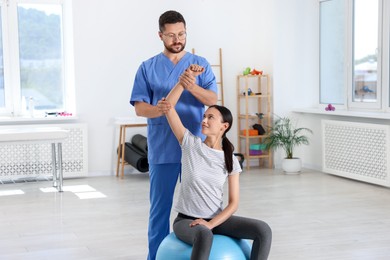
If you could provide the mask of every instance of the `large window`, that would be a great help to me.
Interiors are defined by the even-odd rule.
[[[325,104],[329,103],[341,105],[344,104],[345,100],[344,82],[346,77],[345,58],[346,55],[344,46],[346,32],[345,31],[344,20],[346,16],[345,5],[342,0],[335,1],[327,1],[321,2],[320,21],[320,98],[320,102]]]
[[[384,54],[383,50],[388,50],[389,25],[385,15],[389,13],[384,0],[322,0],[320,4],[320,103],[340,105],[347,109],[369,109],[384,110],[388,108],[389,100],[383,99],[389,88],[388,78],[382,76],[385,70],[389,57]]]
[[[26,112],[32,108],[35,116],[41,116],[48,112],[73,112],[74,100],[70,94],[73,92],[69,72],[69,58],[71,54],[66,47],[65,19],[66,14],[63,0],[9,0],[1,2],[1,21],[3,30],[0,31],[0,56],[0,111],[2,115],[32,115]]]
[[[379,21],[379,0],[353,0],[353,35],[352,39],[353,47],[353,54],[352,71],[353,75],[352,88],[352,103],[360,102],[365,103],[379,103],[376,107],[380,107],[380,104],[378,96],[380,95],[380,79],[378,79],[378,57],[379,43],[378,39]]]

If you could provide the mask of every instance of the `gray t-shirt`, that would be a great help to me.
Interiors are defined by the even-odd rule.
[[[219,150],[213,149],[204,144],[200,138],[193,135],[186,129],[181,146],[182,150],[182,168],[181,179],[177,196],[177,200],[174,209],[178,212],[190,216],[198,218],[213,218],[222,211],[223,197],[223,191],[224,185],[228,176],[227,170],[225,165],[224,152]],[[233,154],[233,170],[231,174],[238,174],[242,171],[237,158]]]

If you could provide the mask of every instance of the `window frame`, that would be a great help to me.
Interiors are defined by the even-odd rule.
[[[5,107],[0,109],[0,116],[18,117],[22,116],[21,101],[20,64],[19,54],[18,5],[21,4],[37,4],[62,5],[62,47],[63,55],[62,66],[63,72],[64,96],[63,100],[64,104],[64,111],[71,113],[75,115],[75,108],[74,69],[73,46],[72,4],[72,0],[0,0],[0,4],[2,16],[3,44],[4,80],[4,85]]]
[[[378,40],[377,38],[378,44],[377,51],[378,49],[377,66],[377,101],[372,103],[366,102],[358,102],[354,101],[353,85],[354,83],[354,68],[353,64],[354,60],[354,14],[354,0],[349,0],[348,3],[348,34],[347,38],[348,54],[348,58],[347,83],[347,104],[349,109],[353,110],[357,109],[370,110],[383,110],[382,90],[383,92],[381,75],[382,73],[382,59],[381,55],[382,45],[382,30],[383,19],[382,15],[380,11],[382,7],[383,0],[378,0]]]
[[[377,72],[377,102],[370,103],[368,102],[354,102],[353,99],[354,95],[353,90],[354,78],[353,80],[354,68],[353,64],[354,60],[353,32],[354,28],[354,0],[343,0],[346,7],[346,16],[344,20],[345,31],[347,35],[344,36],[345,40],[345,57],[344,66],[346,70],[344,84],[344,104],[334,105],[337,109],[341,109],[355,111],[365,111],[390,112],[390,103],[389,64],[389,52],[390,54],[389,45],[390,13],[389,9],[390,5],[389,1],[379,0],[378,7],[378,49]],[[325,108],[328,104],[321,103],[321,96],[319,96],[318,105],[319,103],[319,108]],[[333,0],[319,0],[319,17],[321,17],[321,2],[331,1]],[[320,57],[321,61],[321,51],[319,51]],[[321,89],[321,84],[318,85]]]
[[[349,52],[348,44],[346,40],[344,40],[344,54],[345,52],[344,61],[344,68],[345,70],[343,91],[344,95],[343,100],[343,104],[339,104],[339,103],[336,104],[332,103],[332,106],[339,110],[339,109],[344,110],[348,109],[348,94],[346,86],[348,85],[348,76]],[[343,0],[344,2],[345,7],[346,11],[346,17],[344,17],[344,31],[348,33],[348,24],[349,18],[350,12],[349,14],[348,0]],[[321,103],[321,89],[319,89],[318,103],[318,107],[323,110],[324,109],[328,106],[328,103]],[[332,1],[334,0],[319,0],[319,7],[318,9],[319,19],[321,19],[321,2],[325,2]],[[319,73],[319,88],[321,88],[321,64],[320,62]],[[319,59],[321,62],[321,40],[320,38],[319,43],[320,43],[319,48]],[[321,21],[319,21],[319,37],[321,37]]]

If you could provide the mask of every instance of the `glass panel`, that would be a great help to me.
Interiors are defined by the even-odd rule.
[[[1,6],[0,8],[0,108],[4,108],[5,106],[5,100],[4,81],[4,70],[3,53],[3,42],[2,27],[2,23]]]
[[[344,47],[345,37],[345,28],[344,23],[346,15],[345,5],[343,0],[332,0],[328,1],[324,1],[320,3],[320,103],[325,104],[344,104],[345,77],[345,51]]]
[[[353,42],[354,46],[353,53],[354,60],[353,79],[354,79],[353,88],[354,93],[353,98],[353,102],[377,102],[377,70],[378,52],[377,54],[378,46],[378,21],[379,17],[378,10],[378,0],[354,0],[354,29]]]
[[[18,11],[19,37],[21,95],[27,98],[29,104],[32,97],[35,109],[44,111],[53,110],[63,110],[64,104],[63,62],[62,25],[62,5],[28,4],[18,4]]]

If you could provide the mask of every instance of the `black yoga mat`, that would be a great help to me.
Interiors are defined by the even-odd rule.
[[[147,138],[144,136],[140,134],[137,134],[133,136],[131,140],[131,143],[139,149],[146,154],[147,154],[147,149],[148,151],[147,144]]]
[[[125,144],[125,152],[124,157],[126,161],[127,162],[141,172],[147,172],[149,169],[147,154],[142,151],[132,144],[127,142]]]

